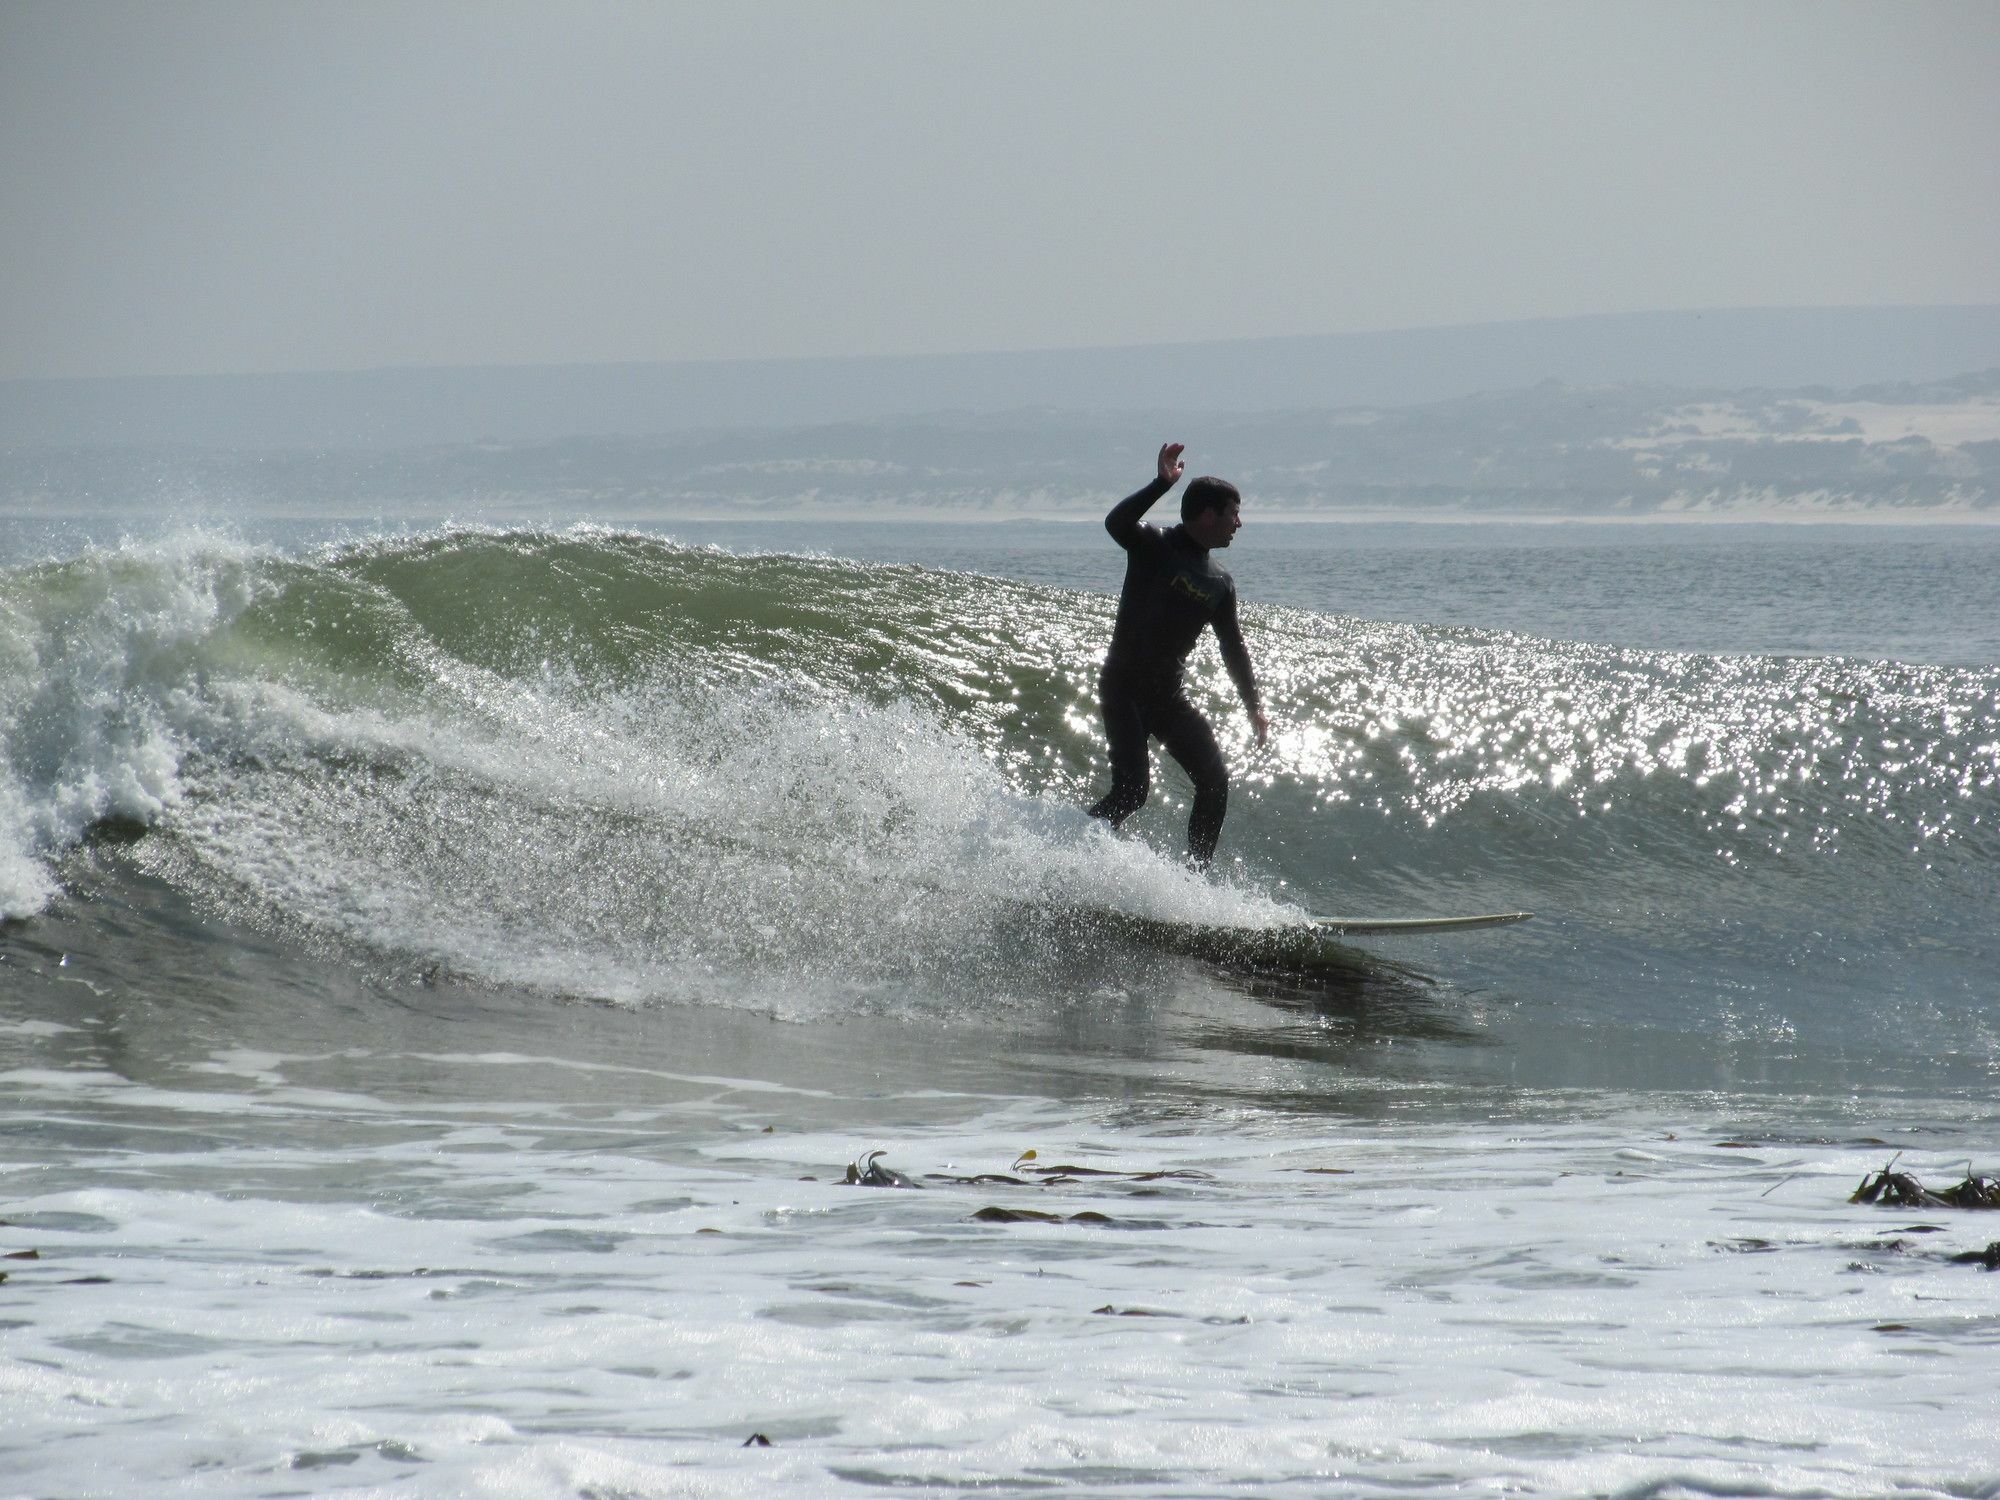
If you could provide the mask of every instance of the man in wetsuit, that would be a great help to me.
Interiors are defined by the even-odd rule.
[[[1184,665],[1205,626],[1213,626],[1226,666],[1247,711],[1259,744],[1266,743],[1269,729],[1238,623],[1235,587],[1231,575],[1213,560],[1212,552],[1228,546],[1240,525],[1240,495],[1232,484],[1213,478],[1194,478],[1182,496],[1181,524],[1164,531],[1141,518],[1183,476],[1182,443],[1168,443],[1159,450],[1156,479],[1115,506],[1105,519],[1108,532],[1129,555],[1110,647],[1100,676],[1100,703],[1108,739],[1113,780],[1111,789],[1089,812],[1117,826],[1148,800],[1150,764],[1149,738],[1158,738],[1193,781],[1195,796],[1189,823],[1189,859],[1204,870],[1211,861],[1227,806],[1227,768],[1209,722],[1187,698],[1182,678]]]

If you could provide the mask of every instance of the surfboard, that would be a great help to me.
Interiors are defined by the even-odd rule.
[[[1313,919],[1309,926],[1333,936],[1360,935],[1414,934],[1458,931],[1512,924],[1530,919],[1534,913],[1522,911],[1451,917],[1397,918],[1365,918],[1321,917]]]
[[[1528,919],[1532,913],[1516,912],[1437,918],[1313,918],[1264,926],[1181,921],[1138,915],[1109,907],[1074,907],[1064,912],[1044,911],[1060,920],[1082,923],[1101,932],[1169,952],[1231,965],[1244,964],[1294,970],[1364,969],[1382,962],[1364,951],[1347,945],[1343,939],[1355,936],[1443,933],[1510,924]]]

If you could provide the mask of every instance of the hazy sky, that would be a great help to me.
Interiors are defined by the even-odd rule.
[[[1644,4],[1034,3],[562,4],[0,0],[0,377],[1021,349],[1357,330],[1655,308],[2000,301],[2000,4]]]

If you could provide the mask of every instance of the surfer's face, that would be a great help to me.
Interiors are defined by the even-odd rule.
[[[1185,523],[1188,534],[1201,546],[1208,549],[1227,548],[1241,524],[1240,503],[1231,503],[1221,507],[1201,510]]]

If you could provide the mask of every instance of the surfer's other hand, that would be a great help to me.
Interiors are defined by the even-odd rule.
[[[1158,457],[1158,475],[1160,480],[1170,485],[1178,481],[1184,472],[1185,464],[1181,461],[1186,445],[1176,442],[1169,442],[1161,446]]]
[[[1250,713],[1251,722],[1256,736],[1257,744],[1262,747],[1268,744],[1270,722],[1268,718],[1261,710],[1253,709]]]

